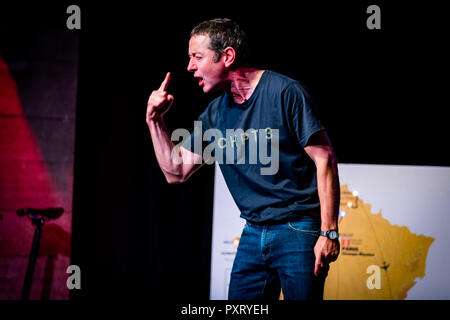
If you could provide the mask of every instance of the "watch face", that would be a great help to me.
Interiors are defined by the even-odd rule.
[[[333,230],[334,231],[330,231],[329,233],[329,237],[332,241],[333,240],[338,238],[338,234],[337,232]]]

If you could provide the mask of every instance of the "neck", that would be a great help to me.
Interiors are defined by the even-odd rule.
[[[236,103],[242,103],[249,99],[257,85],[261,76],[264,71],[254,68],[240,68],[230,72],[228,77],[230,82],[229,91],[232,95],[233,99]]]

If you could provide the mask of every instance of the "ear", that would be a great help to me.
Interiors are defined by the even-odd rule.
[[[228,47],[224,49],[222,57],[223,57],[224,61],[225,67],[229,68],[233,63],[235,61],[236,55],[234,48],[230,47]]]

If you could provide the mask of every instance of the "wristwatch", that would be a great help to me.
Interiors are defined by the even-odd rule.
[[[331,240],[335,240],[339,238],[339,233],[335,230],[330,230],[326,231],[320,231],[320,235],[323,236],[324,236]]]

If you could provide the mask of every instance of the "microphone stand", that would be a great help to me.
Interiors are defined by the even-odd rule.
[[[45,222],[43,218],[34,216],[31,216],[32,221],[32,225],[36,226],[30,254],[23,287],[22,292],[22,300],[26,302],[29,298],[29,295],[33,276],[37,257],[39,249],[40,244],[40,240],[42,233],[42,228]]]
[[[21,299],[25,301],[29,300],[30,289],[34,272],[39,249],[42,232],[42,228],[45,224],[45,220],[49,220],[58,218],[63,212],[63,208],[53,208],[41,209],[26,208],[17,210],[17,215],[22,216],[27,215],[32,221],[32,225],[36,226],[33,240],[28,263],[23,287]]]

